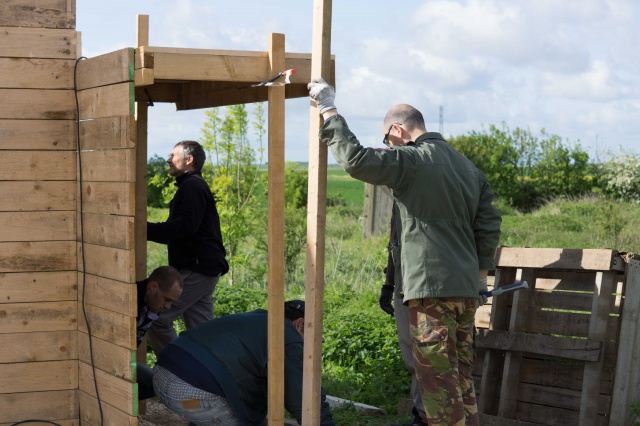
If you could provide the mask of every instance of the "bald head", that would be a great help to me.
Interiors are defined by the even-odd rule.
[[[408,132],[413,134],[416,133],[422,134],[426,132],[426,127],[424,119],[420,111],[407,104],[399,104],[392,107],[387,114],[384,121],[384,128],[388,128],[393,124],[401,124]]]

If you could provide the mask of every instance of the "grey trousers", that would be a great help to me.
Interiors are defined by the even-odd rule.
[[[422,419],[426,419],[426,416],[422,400],[421,387],[419,382],[416,377],[414,360],[412,350],[411,340],[409,328],[409,308],[403,304],[402,298],[398,297],[398,295],[394,293],[394,315],[397,327],[398,339],[401,352],[405,365],[412,377],[411,390],[411,397],[414,407],[418,412]]]
[[[187,329],[213,319],[214,315],[213,308],[213,292],[220,276],[213,277],[186,270],[179,270],[184,285],[182,293],[179,299],[173,303],[170,309],[160,313],[159,318],[153,322],[147,334],[150,343],[156,355],[178,336],[172,323],[182,315]]]

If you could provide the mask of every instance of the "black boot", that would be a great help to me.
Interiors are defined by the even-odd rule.
[[[426,419],[421,418],[418,412],[414,407],[412,410],[413,416],[409,422],[405,424],[391,424],[387,426],[428,426],[428,423]]]

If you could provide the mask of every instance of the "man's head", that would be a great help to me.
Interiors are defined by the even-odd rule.
[[[181,141],[175,145],[167,161],[169,165],[169,174],[174,177],[178,177],[190,171],[200,171],[204,164],[206,157],[204,150],[198,142],[192,141]]]
[[[151,312],[157,313],[169,309],[173,303],[180,297],[183,287],[183,283],[179,273],[176,269],[170,266],[162,266],[155,269],[148,278],[145,302]]]
[[[285,317],[289,319],[292,323],[300,335],[304,338],[304,322],[305,306],[305,302],[300,300],[293,300],[285,302]]]
[[[426,127],[423,116],[418,110],[411,106],[406,104],[399,104],[392,107],[388,112],[383,123],[384,143],[390,146],[401,146],[415,139],[426,132]]]

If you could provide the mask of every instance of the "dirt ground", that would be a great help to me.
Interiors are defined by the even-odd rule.
[[[146,415],[139,415],[139,426],[184,426],[188,425],[188,421],[173,413],[155,398],[146,400]]]

